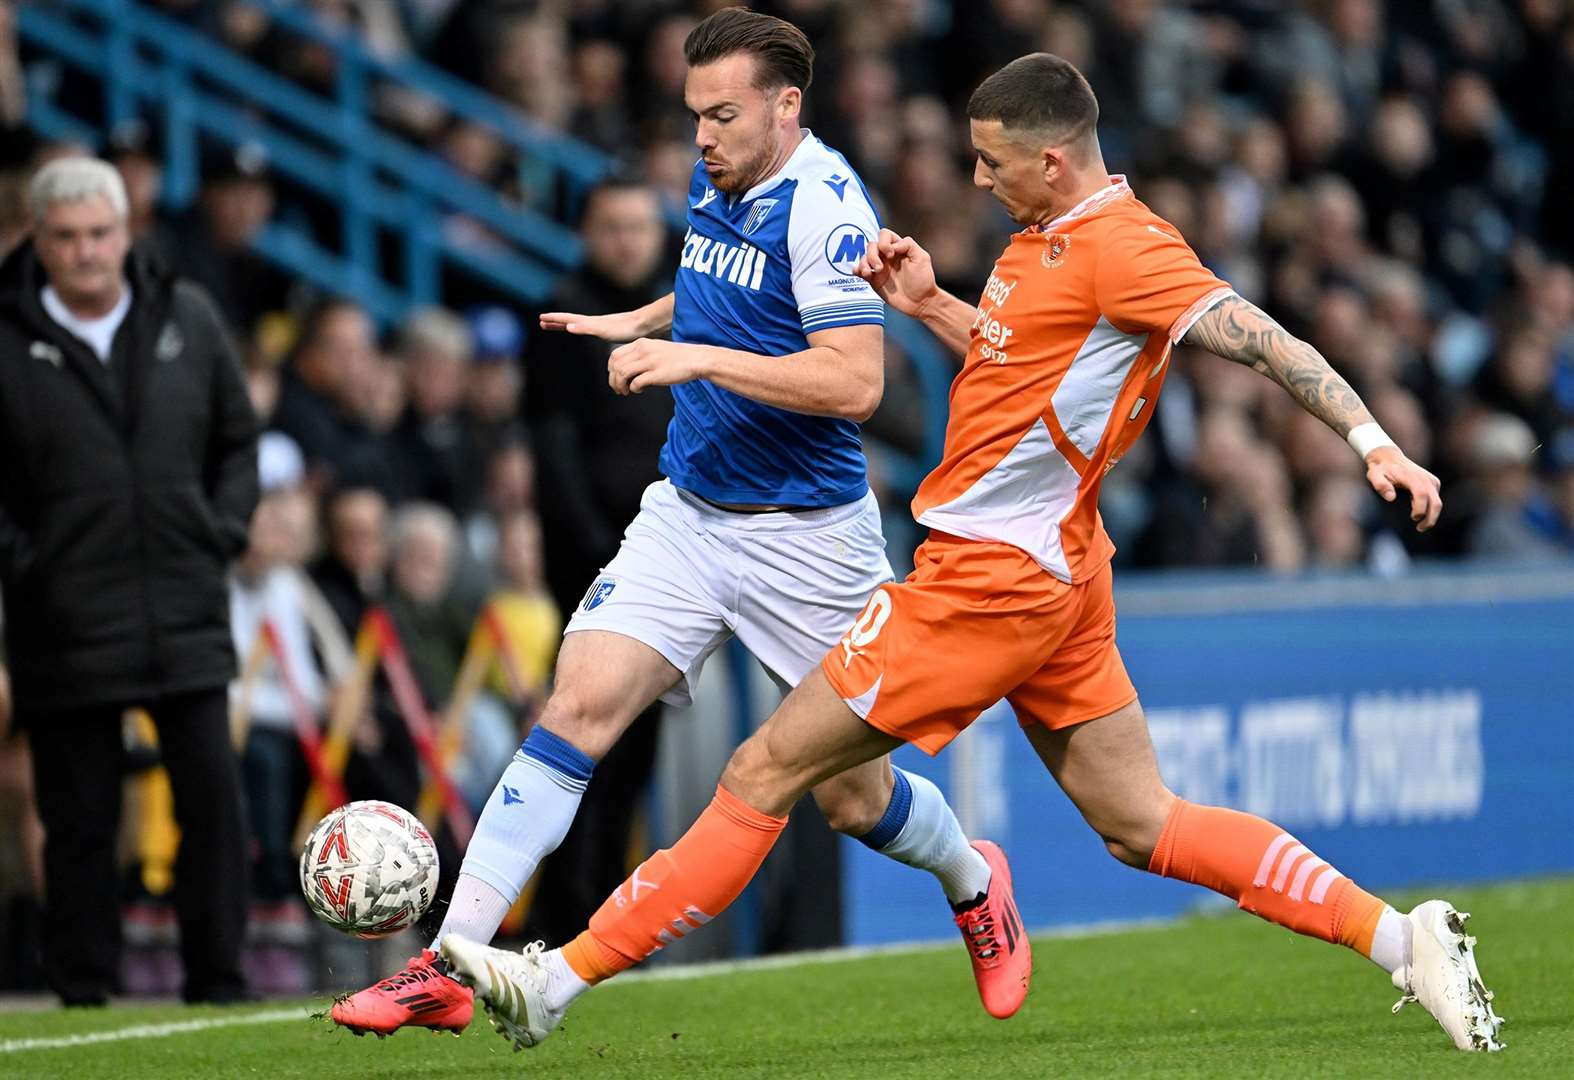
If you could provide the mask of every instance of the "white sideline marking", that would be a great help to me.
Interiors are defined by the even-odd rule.
[[[956,949],[955,940],[941,939],[892,943],[875,946],[844,947],[738,960],[708,962],[630,971],[606,984],[610,986],[647,981],[678,981],[737,973],[786,969],[892,955]],[[65,1048],[116,1041],[162,1037],[231,1026],[243,1026],[310,1018],[308,1009],[298,1007],[245,1014],[122,1028],[60,1037],[0,1041],[0,1054],[42,1049]],[[1169,925],[1176,921],[1170,917],[1056,926],[1031,932],[1032,937],[1042,939],[1090,938]]]
[[[295,1019],[308,1020],[311,1014],[302,1007],[288,1009],[278,1009],[238,1015],[130,1027],[59,1037],[9,1040],[0,1041],[0,1054],[42,1049],[65,1048],[115,1041],[162,1037],[224,1027],[263,1024]]]

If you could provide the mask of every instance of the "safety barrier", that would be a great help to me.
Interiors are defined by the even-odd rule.
[[[252,722],[251,697],[257,681],[271,665],[278,674],[290,703],[294,730],[310,780],[295,832],[299,844],[324,813],[347,802],[344,778],[357,728],[366,718],[376,677],[381,672],[391,690],[395,709],[409,732],[425,777],[415,812],[431,828],[445,823],[459,848],[467,844],[475,823],[453,780],[453,767],[464,751],[469,708],[494,664],[502,672],[510,697],[529,722],[539,703],[540,688],[527,681],[495,606],[488,603],[476,620],[453,688],[440,714],[434,714],[416,681],[396,626],[384,608],[369,608],[356,635],[353,660],[335,687],[332,707],[325,726],[307,702],[275,626],[265,618],[243,662],[232,699],[231,727],[236,749],[243,748]],[[132,791],[135,810],[134,847],[145,889],[154,896],[169,892],[179,835],[173,816],[173,803],[164,769],[156,767],[138,774]],[[157,733],[146,711],[138,709],[130,717],[133,739],[150,748],[157,747]]]

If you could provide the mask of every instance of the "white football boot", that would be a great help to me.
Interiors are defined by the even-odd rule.
[[[542,942],[534,942],[517,953],[482,945],[457,934],[448,934],[442,941],[441,954],[449,963],[456,978],[472,988],[486,1009],[493,1027],[514,1045],[516,1051],[535,1046],[545,1039],[561,1022],[566,1008],[552,1009],[547,998],[549,973],[542,959],[544,947]]]
[[[1419,1002],[1441,1025],[1458,1049],[1465,1051],[1500,1051],[1505,1045],[1496,1038],[1503,1021],[1492,1009],[1493,994],[1482,983],[1473,951],[1477,940],[1463,932],[1470,913],[1456,911],[1447,901],[1436,899],[1419,904],[1406,916],[1413,930],[1409,962],[1392,976],[1393,985],[1405,995],[1392,1007],[1395,1014],[1409,1002]]]

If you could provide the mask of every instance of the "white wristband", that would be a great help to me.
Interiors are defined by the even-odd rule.
[[[1357,426],[1350,431],[1346,440],[1363,461],[1373,450],[1383,447],[1393,447],[1397,449],[1397,445],[1376,422],[1368,422]]]

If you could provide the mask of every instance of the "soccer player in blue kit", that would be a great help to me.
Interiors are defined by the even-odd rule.
[[[478,822],[437,940],[401,972],[333,1005],[332,1018],[357,1033],[417,1026],[461,1031],[472,1018],[473,992],[451,977],[435,951],[448,933],[488,942],[536,867],[566,835],[594,767],[641,712],[657,699],[684,705],[707,657],[736,634],[785,692],[802,679],[840,639],[875,589],[891,579],[876,501],[869,487],[857,426],[879,403],[883,386],[883,304],[855,269],[880,227],[867,193],[844,158],[797,125],[803,94],[811,79],[813,50],[801,31],[784,21],[742,9],[724,9],[701,22],[684,43],[689,67],[685,90],[701,155],[690,186],[688,224],[674,293],[639,310],[612,315],[544,314],[542,327],[626,342],[609,357],[609,384],[621,394],[670,385],[676,410],[659,463],[667,478],[649,488],[616,556],[591,585],[566,628],[552,697],[492,794]],[[1026,997],[1031,964],[1003,852],[988,841],[970,844],[937,786],[880,758],[827,781],[813,791],[831,825],[892,858],[935,874],[951,904],[988,1012],[1009,1017]],[[524,963],[540,963],[538,943],[525,950]]]

